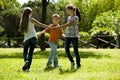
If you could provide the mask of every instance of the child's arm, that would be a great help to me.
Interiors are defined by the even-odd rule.
[[[76,24],[75,21],[71,21],[71,22],[64,24],[59,27],[61,27],[66,28],[64,27],[70,26]]]
[[[76,24],[76,22],[75,21],[71,21],[71,22],[58,26],[53,29],[64,28],[66,27],[69,26]]]
[[[39,37],[47,31],[44,30],[42,31],[37,32],[37,36]]]
[[[41,23],[35,19],[33,18],[31,18],[31,21],[35,24],[42,27],[43,28],[49,27],[48,26],[48,25]]]

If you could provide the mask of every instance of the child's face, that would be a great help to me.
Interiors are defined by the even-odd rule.
[[[70,16],[74,15],[74,10],[73,9],[69,9],[67,8],[66,10],[67,14],[71,15]]]
[[[54,17],[52,18],[53,24],[59,24],[59,18],[58,17]]]

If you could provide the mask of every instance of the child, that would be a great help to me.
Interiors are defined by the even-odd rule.
[[[59,26],[59,20],[60,16],[57,14],[53,14],[52,18],[53,24],[50,25],[52,28],[48,28],[47,28],[41,32],[37,34],[40,35],[46,32],[48,32],[50,33],[49,41],[49,45],[51,49],[51,50],[48,61],[46,65],[46,67],[50,67],[52,64],[52,59],[54,63],[54,67],[59,67],[60,65],[58,63],[58,59],[57,46],[58,39],[61,34],[62,34],[64,37],[62,28],[60,28],[55,30],[51,29],[54,27]]]
[[[32,61],[32,58],[35,46],[37,42],[37,37],[36,32],[34,26],[34,24],[36,24],[40,26],[43,26],[43,28],[47,27],[47,25],[41,23],[36,20],[37,19],[31,18],[32,14],[32,9],[30,7],[26,7],[23,12],[22,15],[20,22],[19,30],[23,35],[24,33],[24,42],[23,40],[24,44],[24,48],[23,55],[25,64],[24,65],[22,69],[24,71],[29,71]],[[28,51],[29,49],[29,53],[28,55]]]
[[[79,11],[75,6],[71,5],[67,5],[66,7],[66,11],[69,16],[68,15],[67,23],[58,27],[55,28],[57,28],[66,27],[65,36],[65,50],[69,59],[71,63],[71,69],[74,69],[75,64],[73,58],[70,53],[70,45],[72,42],[74,50],[74,51],[76,58],[76,62],[78,70],[81,66],[80,61],[80,56],[78,50],[78,39],[79,35],[78,26],[77,24],[79,24],[77,23],[81,21],[81,17]]]

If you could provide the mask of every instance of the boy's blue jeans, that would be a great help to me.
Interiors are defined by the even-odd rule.
[[[34,38],[31,38],[28,40],[24,42],[24,50],[23,55],[25,63],[27,61],[29,61],[29,64],[27,68],[29,69],[31,65],[32,61],[32,58],[35,46],[37,42],[37,38],[33,37]]]
[[[76,58],[76,63],[78,67],[82,66],[80,64],[80,56],[78,50],[78,38],[76,37],[74,38],[65,38],[65,50],[68,57],[70,61],[70,62],[74,62],[72,55],[70,53],[70,44],[72,43],[74,50],[74,51]]]
[[[49,42],[49,47],[50,45],[51,50],[48,60],[47,64],[45,65],[50,66],[52,64],[52,60],[53,60],[55,68],[57,65],[58,67],[58,58],[57,47],[57,43],[53,42]]]

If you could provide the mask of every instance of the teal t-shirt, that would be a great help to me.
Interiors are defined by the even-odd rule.
[[[75,21],[76,24],[66,27],[65,33],[66,37],[74,38],[75,37],[79,37],[78,24],[79,18],[76,16],[69,16],[67,20],[67,22]]]

